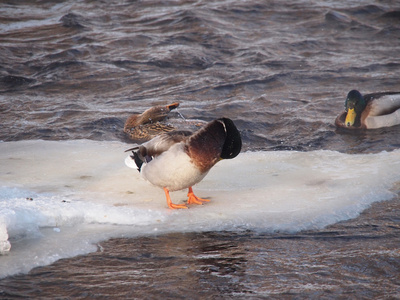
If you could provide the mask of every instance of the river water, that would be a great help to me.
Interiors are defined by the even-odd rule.
[[[201,298],[316,298],[396,299],[400,293],[400,218],[400,151],[400,126],[364,132],[347,132],[334,128],[334,119],[343,110],[346,94],[353,89],[366,93],[400,90],[400,4],[393,1],[204,1],[8,1],[0,6],[0,241],[12,246],[0,259],[0,297],[5,298]],[[220,162],[195,190],[212,199],[211,203],[185,211],[172,212],[167,209],[162,191],[149,185],[123,165],[125,151],[132,143],[123,132],[123,125],[129,115],[156,105],[177,102],[182,116],[209,121],[222,116],[232,118],[242,134],[244,152],[233,160]],[[185,192],[172,196],[184,200]]]

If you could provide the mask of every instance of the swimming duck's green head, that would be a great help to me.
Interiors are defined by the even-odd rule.
[[[345,103],[345,109],[347,113],[345,121],[345,125],[348,127],[353,126],[355,122],[357,117],[359,118],[363,110],[365,109],[366,105],[364,98],[359,91],[355,90],[353,90],[348,93]]]

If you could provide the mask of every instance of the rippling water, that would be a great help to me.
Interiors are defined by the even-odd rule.
[[[84,138],[106,140],[123,138],[121,128],[129,113],[141,111],[150,105],[175,101],[181,101],[181,112],[187,117],[198,117],[210,120],[222,114],[234,118],[242,129],[246,149],[306,149],[325,148],[343,151],[377,151],[398,146],[397,131],[389,129],[359,136],[337,135],[332,124],[335,116],[342,110],[345,96],[354,87],[362,92],[399,91],[399,6],[380,1],[366,6],[362,1],[349,1],[344,4],[339,1],[307,3],[303,1],[275,2],[240,2],[224,1],[216,3],[177,1],[172,3],[115,1],[107,4],[87,1],[66,1],[57,4],[42,2],[20,2],[2,5],[0,37],[1,41],[1,109],[3,116],[0,138],[6,141],[25,139],[69,139]]]
[[[104,1],[8,1],[0,6],[0,139],[7,142],[31,139],[60,140],[82,139],[129,142],[122,130],[125,119],[133,112],[141,112],[152,105],[180,101],[180,111],[185,117],[211,120],[222,115],[234,119],[242,134],[245,150],[333,150],[349,153],[375,153],[400,148],[399,126],[359,133],[337,131],[332,123],[343,107],[348,90],[357,89],[364,93],[383,91],[400,91],[400,5],[392,1],[289,1],[251,1]],[[377,204],[358,218],[324,229],[292,235],[212,232],[208,233],[182,233],[128,240],[111,240],[101,244],[103,252],[56,262],[51,266],[35,269],[27,275],[9,277],[0,281],[0,296],[95,296],[94,287],[101,296],[186,297],[196,294],[200,297],[241,297],[245,295],[287,297],[337,297],[378,298],[398,296],[399,242],[399,202],[397,198],[389,202]]]

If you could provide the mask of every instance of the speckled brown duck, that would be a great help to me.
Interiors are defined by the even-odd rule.
[[[128,134],[131,139],[138,142],[142,142],[147,141],[163,133],[164,133],[176,130],[181,130],[196,131],[207,123],[201,120],[194,120],[186,119],[179,113],[179,118],[167,118],[172,109],[176,109],[179,105],[179,103],[175,102],[165,106],[161,105],[152,107],[148,109],[141,114],[135,114],[130,116],[126,121],[124,127],[124,132]]]
[[[129,117],[126,121],[124,127],[124,132],[128,134],[131,139],[139,141],[144,141],[149,140],[158,135],[165,132],[169,132],[175,129],[172,125],[163,122],[170,112],[172,110],[178,107],[179,103],[176,102],[165,106],[160,105],[152,107],[146,110],[141,114],[134,114]]]

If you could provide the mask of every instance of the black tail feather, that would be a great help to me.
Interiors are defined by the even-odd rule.
[[[135,161],[135,164],[137,165],[137,169],[140,173],[141,169],[142,165],[143,165],[143,161],[139,156],[137,152],[132,151],[133,155],[129,156]]]

